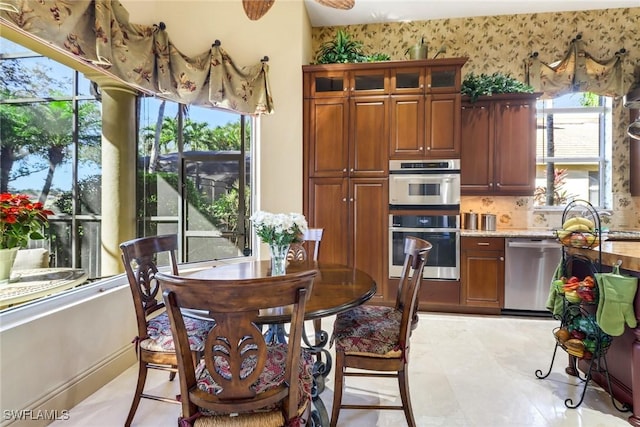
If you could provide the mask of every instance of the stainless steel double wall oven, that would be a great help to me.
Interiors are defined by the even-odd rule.
[[[391,160],[389,172],[389,199],[390,203],[389,228],[389,273],[391,277],[399,277],[401,272],[404,259],[404,237],[413,236],[429,241],[433,246],[428,257],[423,275],[424,279],[459,280],[460,274],[460,159],[423,161],[409,160]]]

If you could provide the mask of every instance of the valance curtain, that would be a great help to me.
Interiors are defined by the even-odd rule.
[[[263,61],[248,67],[237,67],[217,41],[207,52],[191,57],[182,54],[171,42],[163,24],[150,26],[130,23],[128,13],[118,0],[64,0],[52,1],[30,0],[1,0],[0,19],[3,23],[17,28],[99,67],[139,89],[179,103],[222,108],[249,115],[270,114],[274,110],[268,82],[268,65]]]
[[[525,60],[527,81],[535,90],[543,93],[543,98],[548,98],[572,92],[591,92],[599,95],[616,97],[624,95],[624,87],[622,64],[622,58],[624,50],[618,51],[613,58],[603,61],[595,59],[583,49],[583,42],[579,37],[572,41],[565,57],[556,63],[548,64],[541,61],[536,54]]]

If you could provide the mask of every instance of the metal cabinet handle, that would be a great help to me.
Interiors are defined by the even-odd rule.
[[[477,245],[480,246],[488,246],[491,244],[487,242],[478,242]]]
[[[345,168],[344,167],[343,172],[347,172],[347,168]]]
[[[423,147],[419,147],[419,151],[422,151],[423,149]]]
[[[344,198],[342,200],[343,202],[347,202],[345,201],[348,199]]]
[[[500,256],[502,257],[499,257],[500,262],[501,261],[504,261],[504,257]]]

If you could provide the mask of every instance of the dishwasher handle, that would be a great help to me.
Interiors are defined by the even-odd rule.
[[[552,248],[557,248],[561,247],[561,244],[557,242],[543,241],[519,241],[516,240],[512,241],[507,242],[508,247],[515,248],[535,248],[539,249]]]

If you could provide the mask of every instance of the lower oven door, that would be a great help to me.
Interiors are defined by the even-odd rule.
[[[460,230],[427,229],[413,229],[397,227],[391,227],[389,233],[389,273],[390,277],[400,277],[405,257],[404,252],[404,241],[405,237],[410,236],[416,237],[427,241],[432,244],[432,248],[428,255],[426,264],[424,268],[423,278],[430,279],[459,280],[460,274]]]

